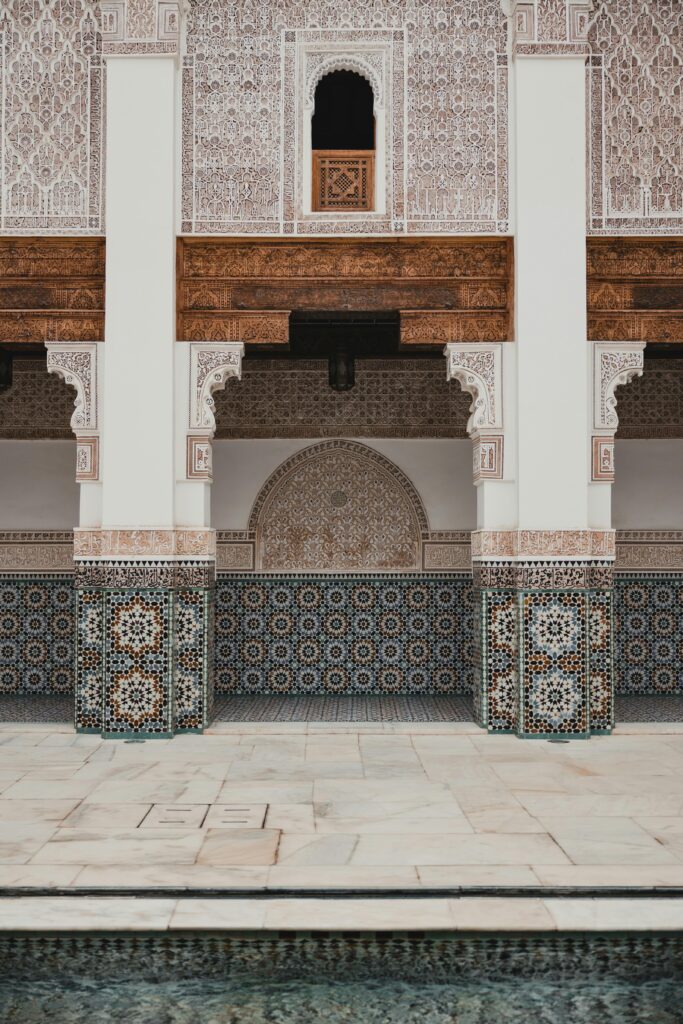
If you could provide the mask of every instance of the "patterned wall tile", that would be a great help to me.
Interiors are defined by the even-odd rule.
[[[217,584],[216,637],[216,690],[223,693],[437,693],[470,691],[472,684],[472,591],[469,579],[401,575],[388,577],[357,575],[341,576],[291,575],[283,576],[219,577]]]
[[[471,397],[446,379],[443,356],[435,359],[388,359],[356,360],[356,383],[350,391],[338,392],[329,388],[327,360],[244,360],[241,384],[216,395],[217,438],[282,437],[465,437]]]
[[[38,576],[27,578],[4,576],[0,578],[0,693],[26,693],[43,694],[72,692],[74,684],[75,597],[72,579],[68,576],[42,578]]]
[[[78,589],[76,593],[77,621],[76,640],[76,695],[75,720],[77,729],[99,732],[102,724],[103,710],[104,600],[102,591],[92,591]]]
[[[589,715],[591,732],[610,732],[614,723],[614,653],[613,649],[614,639],[612,615],[613,594],[609,591],[588,593],[588,613],[589,617],[588,632],[589,654]]]
[[[167,591],[104,591],[104,712],[103,731],[107,734],[127,733],[166,734],[172,731],[172,712],[169,680],[172,674],[171,615],[171,593]]]
[[[208,642],[213,629],[214,590],[187,590],[176,592],[174,596],[174,708],[175,730],[200,730],[210,724],[213,706],[213,667],[211,661],[214,646]]]
[[[524,735],[564,734],[586,734],[589,726],[588,703],[588,668],[586,594],[579,592],[521,592],[519,597],[521,616],[521,670],[522,678],[519,732]]]
[[[619,573],[615,575],[614,595],[615,609],[615,671],[616,689],[618,693],[683,693],[683,573],[654,572],[633,574]]]
[[[494,732],[514,731],[517,726],[519,703],[517,604],[515,594],[509,591],[484,591],[478,603],[480,608],[481,673],[475,680],[475,710],[481,725]]]

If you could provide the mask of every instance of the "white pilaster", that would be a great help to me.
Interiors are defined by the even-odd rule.
[[[103,376],[102,441],[102,525],[106,527],[170,527],[174,526],[175,452],[174,419],[175,298],[175,199],[176,57],[167,56],[108,57],[107,62],[107,127],[106,371]]]
[[[517,452],[518,529],[573,530],[590,528],[588,492],[590,479],[589,406],[590,401],[589,378],[591,347],[587,341],[586,268],[585,57],[524,57],[515,60],[516,201],[515,302],[517,362]]]

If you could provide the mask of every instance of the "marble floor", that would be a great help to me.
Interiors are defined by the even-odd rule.
[[[683,726],[674,724],[624,725],[613,736],[561,743],[485,735],[471,723],[219,723],[206,735],[143,742],[105,741],[96,736],[75,734],[67,725],[0,725],[0,887],[36,887],[342,888],[429,889],[464,887],[683,886]]]

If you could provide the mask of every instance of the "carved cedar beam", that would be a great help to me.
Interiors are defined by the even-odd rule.
[[[225,312],[180,313],[178,320],[178,341],[214,341],[237,342],[253,344],[289,344],[289,323],[290,311],[265,311],[261,312],[247,311]]]
[[[180,301],[185,311],[236,309],[271,310],[275,309],[367,311],[371,309],[389,311],[401,309],[472,309],[506,311],[508,304],[508,289],[505,281],[489,279],[468,282],[427,280],[328,280],[322,278],[314,281],[270,280],[244,280],[187,279],[183,280]]]
[[[489,342],[510,340],[510,319],[507,314],[493,313],[437,311],[400,310],[400,346],[419,345],[441,345],[454,342]]]
[[[56,238],[9,237],[0,239],[0,344],[36,344],[51,341],[98,341],[104,338],[104,297],[105,241],[99,238]]]
[[[589,339],[597,341],[641,341],[666,343],[683,341],[683,240],[676,238],[589,238],[587,249],[588,287],[588,325]]]
[[[475,238],[351,239],[345,238],[308,240],[267,239],[254,242],[242,239],[178,238],[178,276],[182,279],[293,279],[298,280],[328,278],[334,280],[350,278],[364,280],[409,279],[456,279],[495,278],[506,281],[511,277],[512,259],[512,240],[506,237],[487,239]]]
[[[182,340],[213,340],[276,344],[288,341],[284,310],[406,310],[402,315],[402,344],[440,346],[450,341],[498,341],[512,338],[512,241],[508,238],[285,239],[179,238],[177,252],[178,338]]]
[[[104,315],[96,315],[74,311],[15,311],[9,312],[0,310],[0,344],[29,344],[46,343],[50,341],[90,341],[103,339]]]

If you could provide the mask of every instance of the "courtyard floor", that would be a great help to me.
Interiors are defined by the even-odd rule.
[[[552,899],[551,887],[683,887],[683,724],[622,725],[614,736],[560,743],[488,735],[469,723],[258,723],[218,723],[208,734],[145,742],[105,741],[57,724],[0,725],[0,886],[72,889],[111,887],[146,889],[174,888],[252,890],[249,899],[136,899],[48,897],[0,891],[0,928],[312,927],[497,928],[683,928],[683,899]],[[361,900],[257,899],[253,890],[385,890],[385,899]],[[433,892],[461,887],[529,889],[526,899],[477,898],[477,893]],[[405,889],[424,893],[425,899],[406,898]]]

